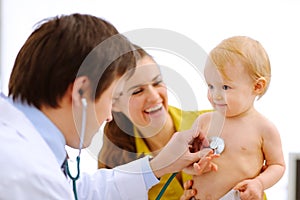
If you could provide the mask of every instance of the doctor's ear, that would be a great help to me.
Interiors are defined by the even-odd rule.
[[[88,98],[89,90],[89,81],[88,77],[84,76],[82,76],[77,78],[76,78],[74,82],[73,81],[72,96],[72,100],[74,105],[77,106],[81,106],[82,104],[82,99],[84,98]]]
[[[83,90],[81,89],[79,89],[78,92],[81,97],[83,96]]]

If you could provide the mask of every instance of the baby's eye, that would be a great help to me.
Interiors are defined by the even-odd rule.
[[[208,83],[208,88],[211,90],[214,88],[213,85],[209,84]]]
[[[230,89],[230,86],[226,85],[222,85],[224,86],[222,87],[225,91],[226,90]]]

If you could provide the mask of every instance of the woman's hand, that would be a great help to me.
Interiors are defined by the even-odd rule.
[[[192,188],[193,182],[193,180],[189,180],[185,182],[184,185],[184,192],[182,196],[181,195],[180,200],[189,200],[197,194],[197,190]]]

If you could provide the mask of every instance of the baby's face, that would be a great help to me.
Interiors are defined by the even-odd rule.
[[[231,117],[238,116],[246,112],[253,107],[253,103],[256,97],[256,93],[254,91],[255,87],[254,86],[255,83],[244,66],[239,62],[232,63],[226,63],[222,72],[219,71],[212,63],[208,63],[205,67],[204,75],[208,86],[208,98],[214,109],[222,113],[227,117]]]

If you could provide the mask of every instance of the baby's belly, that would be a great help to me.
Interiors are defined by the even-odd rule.
[[[260,172],[262,164],[262,161],[257,160],[250,158],[248,159],[244,157],[238,158],[240,159],[234,158],[230,158],[225,156],[221,157],[217,159],[215,163],[218,165],[218,172],[209,172],[204,174],[200,176],[193,176],[194,182],[193,188],[197,189],[196,199],[205,200],[217,200],[223,196],[228,192],[238,183],[243,180],[256,177]],[[249,164],[249,160],[252,160],[251,164]]]

